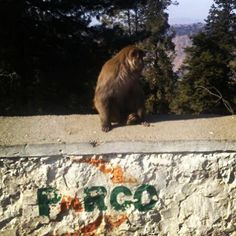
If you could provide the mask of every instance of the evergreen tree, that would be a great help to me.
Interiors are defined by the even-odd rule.
[[[0,5],[0,115],[56,114],[73,113],[78,112],[83,113],[92,111],[92,99],[97,76],[103,63],[118,50],[129,44],[142,43],[143,47],[152,51],[152,59],[156,59],[156,63],[150,63],[147,75],[147,90],[149,101],[153,94],[155,99],[151,102],[149,111],[155,112],[160,109],[155,107],[158,102],[167,100],[164,95],[168,86],[167,77],[171,76],[171,64],[167,52],[170,48],[168,31],[167,14],[163,12],[171,4],[171,0],[125,0],[95,0],[69,0],[1,0]],[[95,17],[101,24],[94,24]]]
[[[168,15],[165,11],[167,7],[171,4],[171,1],[161,1],[149,0],[146,7],[145,12],[146,19],[145,26],[148,32],[149,36],[142,44],[144,48],[151,52],[147,57],[150,62],[146,71],[145,72],[145,77],[148,83],[147,90],[147,102],[146,106],[148,112],[153,113],[169,113],[170,109],[169,107],[170,103],[173,98],[173,91],[175,84],[176,77],[174,73],[173,74],[172,58],[174,50],[174,45],[172,42],[173,35],[170,30],[170,27],[168,23]]]
[[[103,62],[111,55],[114,50],[125,44],[126,37],[123,36],[123,31],[118,27],[108,28],[103,25],[94,25],[92,21],[94,17],[99,17],[104,14],[111,16],[116,9],[123,9],[132,3],[119,0],[114,1],[110,0],[103,1],[101,0],[92,1],[74,0],[24,0],[20,1],[16,0],[1,0],[0,5],[0,113],[9,115],[14,114],[40,114],[57,113],[80,112],[91,112],[92,104],[92,99],[94,91],[93,86],[95,85],[98,74]]]
[[[180,80],[176,92],[176,99],[171,103],[172,111],[178,113],[225,113],[226,111],[223,101],[223,98],[232,103],[234,102],[235,96],[233,92],[235,88],[234,75],[234,68],[231,63],[235,60],[235,45],[236,25],[235,0],[215,0],[213,5],[210,10],[209,15],[206,21],[206,26],[204,32],[202,32],[193,37],[193,46],[187,49],[187,58],[184,67],[182,68],[183,76]],[[221,98],[217,99],[214,95],[218,94]]]
[[[171,54],[173,54],[174,49],[174,45],[171,40],[173,36],[168,23],[168,14],[165,12],[168,6],[173,3],[171,0],[165,0],[161,1],[157,0],[140,0],[136,1],[126,1],[126,5],[123,2],[123,8],[117,9],[112,13],[114,13],[112,18],[103,15],[102,22],[109,27],[119,26],[125,32],[128,37],[126,43],[135,43],[144,49],[148,51],[147,56],[148,67],[144,73],[144,77],[142,81],[144,85],[147,97],[147,102],[146,104],[147,112],[152,113],[168,113],[170,110],[169,105],[173,97],[173,91],[176,77],[172,69]]]

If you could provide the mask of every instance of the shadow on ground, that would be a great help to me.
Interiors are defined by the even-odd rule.
[[[197,115],[176,115],[170,114],[172,115],[147,115],[145,120],[149,123],[153,123],[169,121],[176,121],[185,120],[200,119],[204,119],[213,118],[222,117],[226,115],[215,115],[211,114]]]

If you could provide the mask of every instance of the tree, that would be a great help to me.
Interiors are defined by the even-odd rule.
[[[102,64],[112,53],[122,35],[122,30],[118,28],[108,29],[103,26],[95,26],[91,24],[93,17],[105,14],[112,14],[113,11],[121,1],[116,1],[115,5],[110,1],[92,1],[42,0],[1,0],[0,5],[0,84],[2,92],[0,95],[0,114],[40,114],[74,112],[86,112],[91,111],[93,91],[93,87]]]
[[[173,67],[171,62],[174,50],[174,45],[172,42],[173,35],[170,30],[170,27],[168,23],[168,15],[165,11],[167,7],[171,4],[171,1],[161,1],[149,0],[146,7],[145,12],[146,19],[145,26],[148,32],[148,36],[146,40],[142,44],[145,49],[152,52],[148,55],[149,65],[145,73],[145,77],[148,83],[147,90],[147,111],[151,113],[166,113],[170,112],[169,106],[172,99],[173,98],[172,93],[175,85],[176,77],[173,71]]]
[[[0,115],[7,115],[46,114],[81,113],[92,112],[92,100],[97,76],[103,63],[118,50],[127,45],[138,43],[144,47],[153,50],[153,55],[161,54],[156,67],[152,69],[154,73],[156,69],[158,76],[148,77],[147,90],[149,98],[153,93],[157,94],[157,88],[151,90],[151,81],[158,79],[158,88],[164,87],[165,77],[171,74],[169,59],[166,52],[169,47],[167,16],[164,12],[167,6],[171,4],[171,0],[140,0],[136,1],[130,0],[125,1],[121,0],[78,0],[1,0],[0,6]],[[165,68],[165,63],[169,63],[169,69]],[[94,19],[101,23],[94,24]],[[162,73],[163,81],[159,75]],[[156,50],[157,46],[161,50]],[[153,104],[156,105],[156,99]]]
[[[148,113],[168,113],[170,110],[169,105],[172,98],[172,93],[174,86],[176,77],[172,69],[171,56],[174,50],[174,46],[171,40],[173,36],[168,23],[168,15],[165,11],[169,5],[173,3],[172,1],[168,0],[163,1],[155,0],[140,0],[136,1],[124,1],[127,3],[131,2],[122,9],[117,9],[114,13],[113,18],[108,20],[108,17],[103,17],[103,22],[107,24],[110,27],[118,26],[123,29],[128,37],[130,43],[135,43],[147,51],[147,58],[148,66],[142,79],[144,85],[147,98],[146,108]]]
[[[223,99],[217,99],[210,93],[214,90],[220,91],[220,92],[225,100],[233,102],[235,98],[233,91],[235,90],[235,84],[233,81],[234,67],[230,66],[235,59],[235,44],[236,26],[235,1],[231,0],[215,0],[210,10],[209,15],[206,21],[206,26],[203,32],[201,32],[192,38],[193,42],[193,46],[187,49],[187,58],[184,66],[182,69],[183,77],[179,80],[175,99],[171,105],[172,111],[179,113],[224,113],[227,111],[224,106]]]

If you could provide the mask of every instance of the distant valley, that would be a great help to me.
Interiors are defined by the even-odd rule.
[[[176,32],[176,36],[172,40],[175,45],[175,51],[176,55],[173,62],[174,67],[174,71],[178,71],[183,63],[186,56],[185,52],[185,48],[189,47],[192,43],[191,38],[194,34],[196,34],[202,30],[203,30],[204,26],[204,24],[202,23],[195,23],[193,24],[188,24],[190,25],[182,24],[176,24],[171,26],[174,31]]]

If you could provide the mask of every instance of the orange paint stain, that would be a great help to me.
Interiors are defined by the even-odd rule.
[[[63,236],[79,236],[79,233],[78,232],[74,232],[72,233],[67,233],[60,235]]]
[[[83,235],[83,236],[87,236],[91,235],[91,233],[95,231],[101,224],[103,219],[103,215],[101,214],[100,214],[95,221],[90,223],[82,228],[81,231]]]
[[[61,209],[61,212],[65,212],[67,210],[72,209],[70,208],[74,209],[75,212],[82,212],[83,210],[82,204],[77,197],[73,198],[69,196],[64,196],[61,201],[60,205]]]
[[[90,223],[82,228],[80,231],[82,234],[80,235],[87,236],[96,235],[96,231],[101,225],[104,218],[105,228],[107,231],[111,231],[115,228],[117,228],[128,219],[127,215],[124,214],[120,215],[110,216],[105,215],[103,216],[102,214],[98,216],[98,217],[94,222]]]
[[[75,232],[70,233],[68,232],[64,233],[60,235],[56,234],[56,235],[55,234],[50,236],[54,236],[80,236],[79,232],[77,231]]]
[[[106,215],[100,214],[95,221],[92,222],[83,227],[83,228],[72,233],[67,232],[60,235],[56,234],[50,235],[53,236],[95,236],[97,235],[96,232],[101,225],[104,218],[104,222],[106,224],[102,226],[104,227],[105,225],[105,230],[107,231],[111,231],[117,228],[127,220],[128,220],[128,218],[126,214],[116,215],[110,216],[112,215]]]
[[[124,172],[120,166],[116,166],[111,173],[112,174],[112,178],[111,178],[113,183],[137,183],[137,179],[133,177],[129,176],[125,176]]]
[[[87,163],[94,166],[100,171],[105,174],[111,174],[111,180],[114,184],[125,183],[137,183],[137,179],[133,177],[126,176],[123,169],[118,165],[113,167],[110,167],[108,166],[109,164],[103,160],[99,159],[96,159],[89,158],[85,159],[81,159],[79,160],[73,159],[72,162]]]
[[[128,218],[126,214],[121,214],[123,215],[119,215],[119,219],[118,220],[114,218],[117,218],[117,216],[106,216],[104,217],[105,219],[106,226],[107,230],[111,231],[112,230],[115,228],[119,227],[122,224],[127,220],[128,220]]]

